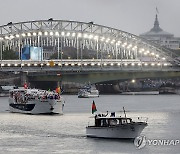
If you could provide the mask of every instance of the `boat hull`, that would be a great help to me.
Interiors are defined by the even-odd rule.
[[[132,124],[128,124],[115,126],[105,127],[100,127],[90,126],[86,127],[86,136],[88,137],[103,138],[126,139],[131,139],[135,138],[140,135],[140,134],[142,131],[147,125],[146,123],[136,123]]]
[[[61,100],[48,100],[42,101],[38,100],[28,101],[28,102],[24,104],[20,103],[14,103],[13,100],[10,99],[9,102],[9,108],[10,112],[18,113],[35,114],[63,114],[63,104]]]
[[[94,95],[88,94],[90,95],[78,95],[78,98],[90,98],[99,97],[99,95]]]

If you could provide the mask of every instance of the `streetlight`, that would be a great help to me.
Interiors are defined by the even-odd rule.
[[[134,83],[137,81],[134,79],[132,79],[131,82]]]

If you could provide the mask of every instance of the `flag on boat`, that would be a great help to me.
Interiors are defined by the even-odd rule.
[[[61,92],[61,88],[59,87],[56,88],[56,93],[60,94]]]
[[[28,87],[27,83],[25,81],[24,85],[24,89],[27,89]]]
[[[92,114],[95,114],[93,113],[97,111],[96,106],[94,101],[93,99],[92,108]]]

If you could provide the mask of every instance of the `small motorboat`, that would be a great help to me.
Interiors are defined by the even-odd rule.
[[[94,124],[92,125],[88,125],[86,128],[86,135],[87,137],[104,138],[108,138],[127,139],[133,139],[140,135],[140,134],[147,125],[147,118],[145,119],[141,118],[137,118],[137,121],[133,121],[132,118],[127,118],[125,114],[125,117],[117,116],[115,116],[115,112],[114,112],[109,116],[110,115],[106,115],[108,116],[100,114],[94,116]],[[125,111],[123,112],[125,113]]]
[[[89,86],[85,86],[79,90],[78,94],[78,98],[86,98],[99,97],[99,92],[96,88],[96,87],[92,85],[87,85]]]

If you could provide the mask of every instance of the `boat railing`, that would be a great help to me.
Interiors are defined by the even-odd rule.
[[[132,118],[131,118],[133,122],[143,122],[147,123],[148,119],[147,117],[134,117]]]

